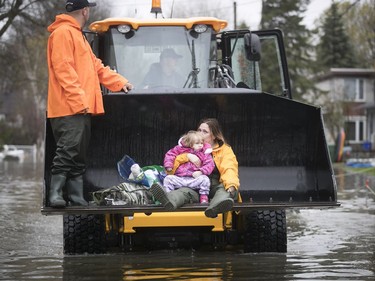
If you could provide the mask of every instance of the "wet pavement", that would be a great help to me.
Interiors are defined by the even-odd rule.
[[[135,253],[122,253],[102,255],[89,255],[63,256],[63,225],[61,216],[44,216],[40,214],[42,187],[42,164],[6,162],[0,162],[0,280],[158,280],[203,280],[207,281],[228,280],[375,280],[375,195],[365,187],[367,181],[369,187],[375,190],[375,177],[370,177],[363,174],[345,174],[337,170],[338,196],[341,207],[327,210],[311,210],[287,211],[288,239],[288,252],[284,254],[245,254],[239,250],[220,252],[180,250],[171,250]]]

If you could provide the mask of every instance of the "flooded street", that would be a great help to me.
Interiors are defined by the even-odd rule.
[[[238,250],[224,252],[190,251],[185,250],[99,255],[63,256],[63,229],[62,216],[44,216],[40,214],[42,187],[42,164],[6,162],[0,162],[0,280],[159,280],[203,280],[207,281],[230,280],[375,280],[375,196],[365,187],[366,179],[370,188],[375,189],[375,177],[369,177],[363,174],[347,175],[337,172],[338,196],[341,207],[327,210],[303,210],[287,212],[288,236],[288,252],[284,254],[246,254]]]

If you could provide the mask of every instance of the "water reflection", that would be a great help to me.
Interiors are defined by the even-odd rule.
[[[366,180],[370,186],[375,185],[375,178],[361,174],[338,176],[338,199],[343,205],[339,208],[324,210],[287,210],[288,238],[288,254],[244,254],[239,248],[224,252],[176,250],[117,254],[64,256],[62,251],[62,216],[44,216],[40,214],[42,182],[42,166],[34,163],[0,162],[0,280],[131,280],[300,280],[375,280],[375,274],[375,198],[365,187]]]
[[[76,277],[84,278],[84,272],[91,271],[93,280],[103,280],[110,272],[112,280],[203,280],[207,281],[226,280],[269,280],[273,277],[279,280],[286,280],[287,262],[287,257],[285,254],[279,255],[276,254],[272,255],[267,254],[261,255],[234,253],[216,253],[208,252],[198,253],[186,251],[168,252],[161,251],[144,254],[129,254],[110,256],[106,258],[106,263],[103,264],[103,257],[64,257],[64,280],[77,280]]]

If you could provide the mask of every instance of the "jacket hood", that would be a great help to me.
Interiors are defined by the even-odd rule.
[[[54,22],[50,25],[47,27],[48,31],[52,33],[52,32],[58,28],[63,25],[69,25],[80,30],[82,29],[76,19],[71,16],[64,14],[60,14],[62,15],[57,15]]]
[[[203,149],[201,150],[203,150],[205,154],[211,154],[213,150],[210,144],[208,143],[204,143]]]
[[[211,145],[207,143],[204,143],[202,150],[205,153],[203,154],[208,154],[212,153],[213,150],[212,149]],[[185,147],[183,143],[182,142],[182,136],[178,141],[178,145],[182,147]]]

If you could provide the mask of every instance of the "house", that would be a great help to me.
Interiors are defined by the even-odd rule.
[[[354,153],[368,152],[375,150],[375,69],[345,68],[331,68],[329,71],[319,77],[316,85],[318,89],[326,93],[314,101],[322,106],[327,130],[326,134],[328,144],[334,144],[340,128],[344,128],[345,134],[345,145],[350,147]]]

